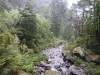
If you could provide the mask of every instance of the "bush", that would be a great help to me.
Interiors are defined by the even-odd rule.
[[[76,37],[78,38],[71,39],[65,44],[65,48],[63,49],[68,50],[72,50],[76,47],[80,46],[84,46],[84,39],[80,37]]]
[[[22,11],[17,10],[19,9],[15,9],[9,10],[10,11],[4,10],[2,13],[0,10],[0,75],[11,75],[12,72],[16,72],[21,70],[32,73],[34,72],[34,64],[40,62],[38,61],[44,60],[47,58],[40,53],[40,52],[46,48],[54,46],[57,46],[63,40],[60,40],[54,37],[52,32],[50,30],[50,26],[48,20],[43,17],[44,16],[36,15],[31,9],[27,8],[28,9],[24,8],[26,9]]]

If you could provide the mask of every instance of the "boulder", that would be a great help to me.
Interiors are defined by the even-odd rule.
[[[87,62],[91,62],[92,60],[93,59],[89,56],[85,56],[85,61]]]
[[[46,70],[45,74],[43,75],[59,75],[59,72],[54,68],[49,69],[51,70]]]
[[[84,49],[85,48],[80,47],[76,47],[75,49],[74,47],[73,54],[75,54],[80,57],[84,57],[85,56]]]
[[[71,74],[76,75],[86,75],[83,70],[82,68],[81,70],[81,68],[74,65],[73,65],[71,66],[70,66],[69,70]]]
[[[100,65],[100,56],[98,55],[87,55],[89,56],[85,56],[86,61],[89,62],[93,62],[97,64],[98,65]]]

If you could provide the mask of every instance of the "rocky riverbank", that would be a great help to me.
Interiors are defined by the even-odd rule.
[[[55,48],[50,48],[43,51],[43,55],[44,54],[47,56],[48,60],[46,61],[42,61],[38,64],[35,65],[35,67],[37,71],[36,70],[36,75],[86,75],[84,70],[83,69],[84,65],[80,65],[80,66],[74,64],[74,60],[73,62],[74,57],[72,56],[68,56],[70,55],[66,56],[63,54],[63,50],[64,46],[62,45],[59,46]],[[69,59],[66,59],[67,58]]]

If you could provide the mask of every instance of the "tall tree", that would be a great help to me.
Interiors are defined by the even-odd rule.
[[[80,0],[78,3],[78,7],[81,11],[81,16],[82,14],[81,21],[81,32],[84,32],[83,26],[84,26],[85,17],[88,11],[86,10],[90,8],[90,0]]]
[[[52,24],[51,31],[58,37],[60,33],[61,27],[62,22],[64,17],[65,17],[66,11],[66,2],[65,2],[62,0],[52,0],[50,7],[51,5],[51,11],[50,9],[51,13],[51,20]]]

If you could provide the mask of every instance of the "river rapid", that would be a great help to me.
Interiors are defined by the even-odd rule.
[[[60,45],[62,46],[59,46],[55,48],[49,48],[43,51],[43,55],[44,54],[48,57],[48,61],[52,62],[50,63],[52,67],[57,66],[59,66],[64,63],[62,54],[64,45]]]
[[[60,45],[60,46],[53,48],[49,48],[44,50],[43,53],[43,54],[47,56],[48,60],[50,63],[45,65],[49,65],[50,67],[53,68],[53,71],[55,70],[57,73],[58,74],[52,74],[55,75],[87,75],[85,74],[83,69],[74,65],[75,64],[65,63],[63,59],[64,57],[62,53],[63,53],[64,45]],[[42,75],[46,75],[44,74],[39,74]],[[52,75],[50,74],[45,74],[48,75]],[[45,64],[44,62],[43,64]],[[52,70],[51,68],[51,70],[52,72]],[[45,72],[45,71],[44,70],[44,72]]]

